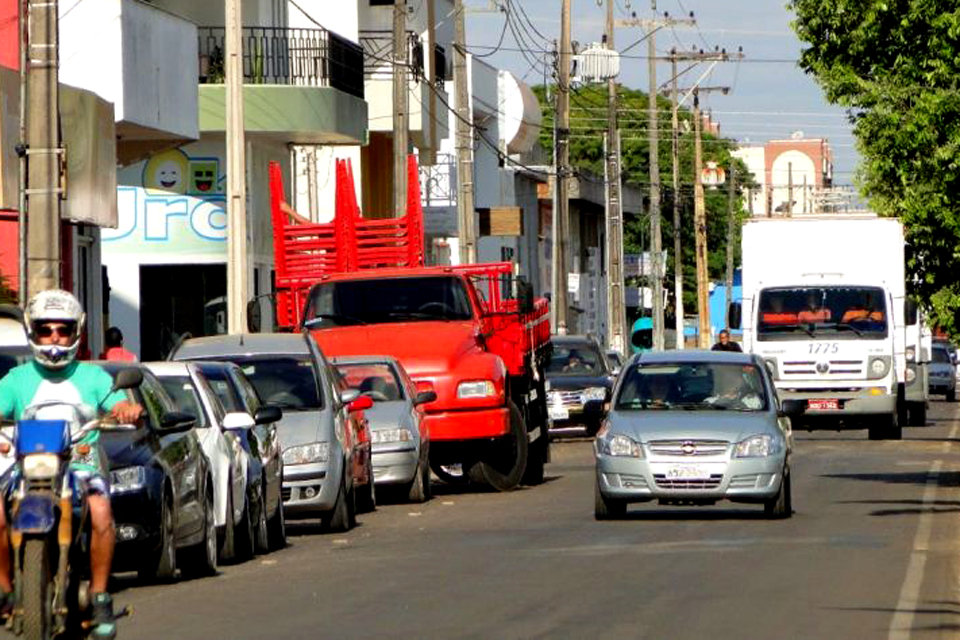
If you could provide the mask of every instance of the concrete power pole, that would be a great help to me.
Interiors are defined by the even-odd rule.
[[[683,269],[681,249],[681,229],[680,206],[679,173],[679,132],[678,101],[677,62],[676,52],[672,49],[671,53],[672,73],[672,108],[671,112],[672,136],[672,165],[673,213],[675,292],[675,313],[676,349],[683,349],[685,345],[684,334],[683,283]]]
[[[477,262],[476,229],[474,202],[472,113],[468,83],[465,31],[465,13],[462,0],[455,0],[455,8],[454,77],[456,97],[456,115],[457,182],[458,188],[457,204],[460,254],[460,264],[473,264]]]
[[[570,0],[562,0],[561,17],[561,30],[557,94],[557,128],[555,142],[557,146],[557,159],[555,183],[557,207],[554,213],[554,224],[556,229],[554,249],[553,297],[552,304],[555,320],[554,327],[555,333],[562,335],[567,333],[568,297],[567,249],[569,218],[569,188],[568,181],[571,175],[569,156],[569,102],[571,45],[570,30]]]
[[[409,124],[407,67],[408,50],[406,32],[406,0],[395,0],[393,14],[393,118],[394,200],[394,216],[400,217],[406,214],[407,182],[407,158],[409,141],[408,128]]]
[[[60,204],[63,191],[61,182],[62,152],[59,135],[58,36],[58,0],[30,0],[27,5],[27,18],[29,33],[27,48],[27,99],[29,114],[27,121],[26,153],[28,158],[27,185],[24,192],[27,198],[27,287],[25,300],[42,290],[61,287],[61,227]]]
[[[701,181],[702,159],[701,136],[701,115],[699,101],[699,89],[694,88],[693,116],[694,122],[695,136],[694,176],[695,220],[695,245],[697,276],[698,311],[699,320],[698,345],[702,350],[710,347],[710,322],[709,311],[706,217],[703,186]]]
[[[245,172],[245,133],[243,95],[242,21],[241,0],[226,0],[225,9],[226,36],[225,41],[226,124],[225,128],[227,171],[227,215],[228,219],[227,296],[228,331],[231,335],[247,331],[246,306],[249,296]]]
[[[735,244],[738,236],[737,229],[739,222],[736,218],[734,208],[736,193],[736,173],[737,169],[735,160],[732,160],[729,181],[728,210],[728,227],[726,253],[726,295],[727,307],[725,311],[725,328],[730,331],[730,316],[729,311],[730,305],[733,301],[734,257]]]
[[[649,80],[648,103],[649,114],[648,119],[649,145],[650,197],[651,256],[652,282],[651,289],[653,320],[653,350],[658,351],[664,350],[664,320],[662,275],[660,266],[662,249],[660,202],[659,150],[658,113],[657,98],[655,33],[659,27],[653,27],[648,35],[648,74]],[[651,0],[651,9],[656,13],[656,0]]]
[[[607,82],[608,94],[608,118],[606,140],[606,171],[607,193],[606,231],[607,239],[606,255],[608,328],[608,348],[623,354],[627,353],[628,340],[626,322],[623,265],[623,231],[620,164],[620,141],[617,118],[617,95],[618,91],[616,78],[611,77]],[[613,0],[607,0],[606,23],[606,47],[614,51],[614,19]]]

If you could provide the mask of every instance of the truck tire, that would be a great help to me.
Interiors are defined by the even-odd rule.
[[[526,469],[529,452],[526,426],[521,412],[511,400],[509,404],[510,422],[510,433],[495,444],[492,458],[477,463],[470,468],[469,473],[470,479],[478,483],[487,485],[497,491],[509,491],[515,489],[520,483]]]
[[[902,440],[902,428],[898,420],[898,413],[890,415],[880,415],[869,418],[868,435],[869,440]]]
[[[909,412],[910,418],[910,426],[926,426],[927,418],[927,409],[924,403],[918,402],[913,405]]]

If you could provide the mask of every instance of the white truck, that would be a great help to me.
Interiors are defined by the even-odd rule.
[[[753,219],[744,224],[742,237],[743,289],[741,307],[733,312],[742,318],[744,350],[761,356],[774,377],[780,398],[805,410],[793,420],[795,426],[810,429],[868,429],[869,439],[900,439],[906,418],[906,325],[915,323],[916,310],[905,298],[903,231],[899,220],[871,215],[835,214]]]

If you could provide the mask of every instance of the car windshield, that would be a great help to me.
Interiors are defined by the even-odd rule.
[[[314,375],[314,369],[309,355],[286,355],[218,358],[235,362],[253,385],[261,399],[266,403],[277,405],[286,411],[315,410],[323,408],[323,398]]]
[[[393,278],[336,282],[316,285],[312,290],[305,315],[304,325],[309,328],[418,321],[430,321],[469,320],[472,316],[472,308],[464,285],[460,277],[448,276]]]
[[[355,364],[337,364],[337,367],[349,387],[358,389],[363,395],[367,395],[376,401],[395,401],[403,399],[403,395],[400,383],[391,367],[385,363],[359,363]]]
[[[546,374],[551,377],[562,376],[602,376],[608,373],[605,356],[594,343],[587,341],[580,343],[568,343],[554,342],[551,359],[546,368]]]
[[[202,408],[200,399],[194,386],[188,376],[161,376],[159,379],[164,389],[177,406],[178,410],[192,415],[197,418],[197,426],[205,427],[209,424],[205,413]]]
[[[951,359],[948,350],[944,348],[938,347],[934,347],[932,351],[932,360],[934,363],[947,364],[951,364]]]
[[[757,336],[759,341],[780,340],[803,340],[828,336],[832,339],[881,339],[886,337],[889,315],[883,290],[877,287],[839,287],[807,287],[766,289],[760,292],[757,315]]]
[[[710,410],[759,411],[767,410],[768,401],[760,370],[752,364],[690,363],[673,363],[640,364],[630,367],[625,373],[615,404],[616,410]]]

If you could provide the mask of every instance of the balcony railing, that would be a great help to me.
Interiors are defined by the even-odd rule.
[[[272,27],[242,27],[244,83],[255,84],[283,84],[303,86],[323,86],[335,88],[360,98],[364,97],[363,75],[364,67],[364,51],[360,46],[328,30]],[[199,82],[215,84],[224,82],[225,29],[221,27],[198,27],[199,50]]]
[[[392,75],[393,53],[393,36],[391,31],[367,30],[361,30],[359,40],[364,53],[364,75],[369,78],[379,76],[388,77]],[[407,53],[405,59],[413,81],[420,82],[425,76],[424,53],[423,41],[417,33],[408,30],[407,35]],[[436,76],[436,83],[441,89],[446,78],[446,60],[444,48],[436,44],[434,48],[434,65]]]

